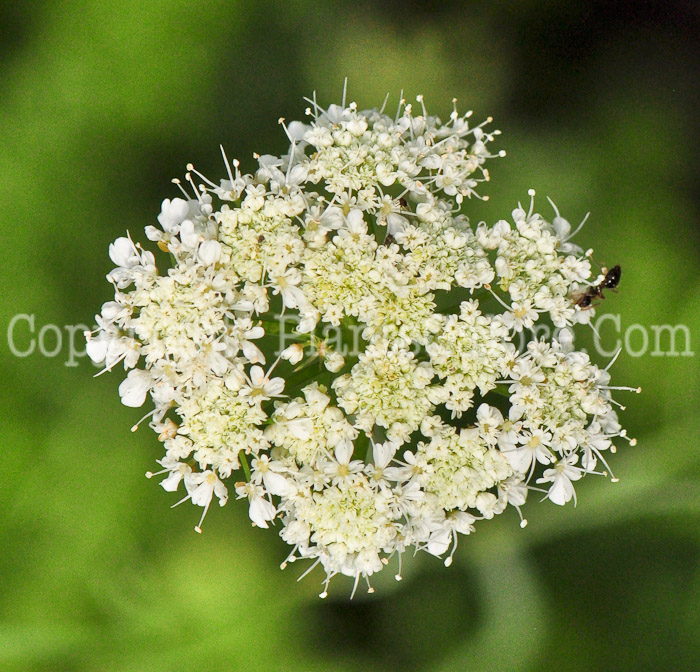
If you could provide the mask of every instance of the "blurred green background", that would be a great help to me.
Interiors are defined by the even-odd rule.
[[[700,670],[700,435],[699,130],[700,10],[693,0],[466,2],[330,2],[50,2],[36,0],[0,5],[0,164],[3,202],[2,251],[2,474],[0,482],[0,671],[347,670]],[[350,95],[362,108],[380,105],[386,93],[424,94],[429,111],[448,116],[453,95],[479,119],[493,115],[508,157],[491,162],[490,202],[466,204],[473,221],[503,218],[534,186],[542,213],[549,194],[572,223],[592,212],[578,243],[595,248],[597,262],[624,268],[620,290],[602,308],[620,316],[620,336],[610,322],[601,331],[606,350],[627,332],[629,348],[612,368],[616,384],[642,385],[645,394],[624,396],[623,422],[640,445],[622,446],[612,462],[620,483],[590,478],[579,485],[577,508],[527,503],[528,528],[521,530],[512,511],[463,538],[452,569],[426,554],[409,561],[403,583],[394,583],[391,568],[377,582],[377,593],[350,601],[347,582],[334,580],[329,600],[319,601],[320,571],[297,583],[300,567],[278,570],[287,548],[273,533],[251,529],[241,502],[209,512],[203,536],[191,531],[200,513],[188,504],[169,511],[172,498],[142,476],[161,454],[153,433],[128,431],[141,414],[118,403],[119,372],[97,378],[85,357],[70,365],[67,325],[88,324],[109,296],[107,244],[127,229],[141,241],[163,198],[178,195],[169,178],[182,175],[189,160],[210,177],[223,176],[218,143],[252,169],[252,152],[279,153],[287,146],[277,118],[302,119],[305,96],[315,90],[323,103],[338,102],[347,75]],[[57,356],[12,356],[7,330],[17,314],[34,315],[35,336],[48,323],[60,326],[62,341],[48,328],[43,345]],[[668,338],[655,357],[653,325],[687,325],[693,356],[668,356]],[[28,322],[15,322],[14,347],[25,352],[32,345]]]

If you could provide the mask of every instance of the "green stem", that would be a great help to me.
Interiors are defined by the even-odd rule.
[[[245,481],[250,482],[251,478],[251,474],[247,459],[244,451],[242,449],[239,453],[240,462],[247,480]]]
[[[510,394],[508,391],[508,385],[502,384],[496,384],[496,386],[489,391],[507,398],[510,398]]]
[[[258,318],[257,322],[261,324],[264,327],[266,334],[275,335],[282,333],[281,327],[287,322],[280,322],[279,319],[269,320],[271,319]],[[298,334],[291,331],[284,331],[285,337],[291,340],[303,340],[304,338],[308,338],[308,334]]]

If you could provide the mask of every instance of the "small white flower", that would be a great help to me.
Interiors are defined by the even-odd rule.
[[[525,434],[520,437],[520,444],[517,448],[505,451],[504,454],[515,471],[524,474],[528,473],[534,466],[536,462],[543,464],[549,464],[554,460],[550,449],[552,437],[550,433],[540,429],[536,429],[531,432]]]
[[[354,446],[352,442],[348,439],[344,439],[339,442],[335,448],[335,460],[326,460],[323,465],[323,472],[333,485],[335,485],[342,481],[362,472],[366,464],[361,460],[351,460]]]
[[[161,471],[155,473],[147,472],[147,479],[167,472],[168,476],[160,482],[161,487],[168,492],[175,492],[183,478],[191,474],[192,470],[190,466],[170,457],[167,456],[157,462],[164,467]]]
[[[272,397],[280,396],[284,388],[284,379],[280,377],[271,378],[265,372],[263,368],[257,365],[250,368],[250,375],[246,377],[247,384],[242,385],[238,391],[241,397],[246,397],[250,403],[256,403],[267,400]]]
[[[547,496],[552,502],[558,505],[563,505],[573,498],[575,503],[575,491],[572,482],[580,479],[582,475],[580,467],[574,466],[578,460],[578,455],[571,454],[558,461],[553,468],[544,471],[543,477],[537,479],[537,483],[551,483]]]
[[[252,461],[253,481],[257,484],[262,483],[266,491],[270,494],[284,497],[288,497],[292,495],[297,491],[293,481],[283,475],[288,470],[282,463],[272,460],[266,455],[262,455]]]
[[[203,472],[193,472],[185,474],[184,479],[186,489],[188,493],[188,498],[196,505],[204,508],[199,524],[195,527],[195,531],[201,533],[201,526],[212,500],[215,494],[221,507],[226,504],[228,497],[227,489],[214,472],[208,470]]]
[[[265,529],[269,527],[268,522],[274,520],[277,514],[276,507],[264,496],[265,492],[262,487],[249,483],[237,484],[236,489],[240,499],[246,497],[249,499],[249,516],[253,524],[258,527]]]
[[[552,225],[555,231],[557,236],[561,242],[561,248],[564,253],[569,253],[580,254],[583,250],[578,246],[568,242],[583,225],[588,217],[588,214],[573,233],[571,233],[571,224],[559,214],[557,207],[552,200],[548,198],[551,205],[555,212],[555,216],[552,221]]]
[[[505,312],[502,316],[502,322],[507,328],[512,329],[517,332],[521,331],[525,328],[530,329],[538,318],[538,312],[532,308],[530,301],[526,300],[521,303],[515,301],[512,303],[510,311]]]

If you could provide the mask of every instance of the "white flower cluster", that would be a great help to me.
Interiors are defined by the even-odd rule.
[[[609,374],[573,348],[571,326],[590,321],[593,309],[581,309],[576,297],[603,280],[591,276],[590,260],[570,240],[570,226],[557,212],[552,223],[520,205],[508,221],[472,226],[460,209],[488,174],[485,165],[494,135],[454,110],[446,124],[426,113],[421,97],[419,114],[403,99],[394,118],[379,110],[359,111],[354,104],[322,108],[313,100],[307,112],[311,122],[283,124],[292,146],[284,157],[257,156],[257,172],[245,175],[225,158],[228,177],[216,185],[188,165],[189,194],[163,202],[157,226],[145,231],[165,254],[159,271],[153,254],[125,236],[110,246],[115,299],[103,305],[96,332],[88,334],[88,355],[109,370],[121,362],[129,373],[118,389],[124,405],[139,408],[150,395],[154,407],[145,417],[164,445],[160,484],[169,492],[184,487],[184,498],[203,508],[202,520],[214,498],[225,505],[232,482],[237,498],[248,499],[250,519],[258,528],[278,524],[282,538],[294,548],[285,562],[310,558],[326,570],[325,595],[330,578],[339,573],[366,579],[411,547],[451,560],[459,534],[469,534],[478,520],[489,519],[511,505],[519,511],[531,489],[560,506],[575,497],[573,483],[587,473],[598,473],[617,437],[625,437],[612,404]],[[521,352],[514,343],[539,320],[560,330],[548,340],[532,339]]]

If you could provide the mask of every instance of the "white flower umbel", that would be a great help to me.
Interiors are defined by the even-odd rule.
[[[435,372],[428,362],[416,362],[415,356],[398,342],[391,344],[384,339],[374,343],[370,343],[350,372],[335,379],[333,386],[340,406],[355,419],[355,424],[369,436],[376,425],[385,428],[389,438],[403,443],[418,427],[423,419],[444,396],[443,388],[429,386]]]
[[[87,353],[107,371],[122,363],[128,375],[118,388],[124,406],[139,407],[150,397],[154,407],[144,416],[164,446],[159,460],[162,488],[202,508],[202,521],[214,498],[225,505],[230,489],[247,502],[250,519],[257,528],[275,527],[293,548],[284,564],[304,558],[326,570],[323,596],[336,573],[367,580],[396,556],[412,547],[451,560],[459,538],[512,505],[520,515],[531,487],[559,506],[575,499],[574,484],[587,474],[610,472],[605,454],[615,452],[614,438],[626,438],[615,411],[610,387],[608,373],[575,348],[572,326],[590,321],[604,279],[571,240],[575,232],[554,206],[552,222],[534,210],[534,191],[527,208],[517,205],[508,221],[473,226],[462,209],[489,175],[485,163],[496,155],[488,149],[497,134],[454,109],[446,123],[426,112],[420,96],[418,113],[403,99],[393,117],[377,109],[360,111],[354,103],[323,107],[311,99],[307,123],[281,121],[291,144],[285,156],[255,155],[257,169],[246,175],[224,155],[226,174],[217,184],[189,166],[181,196],[162,201],[156,225],[145,230],[162,254],[159,258],[128,237],[118,238],[108,251],[115,266],[108,276],[116,297],[103,306],[96,331],[88,334]],[[537,340],[534,328],[561,328],[560,335]]]

